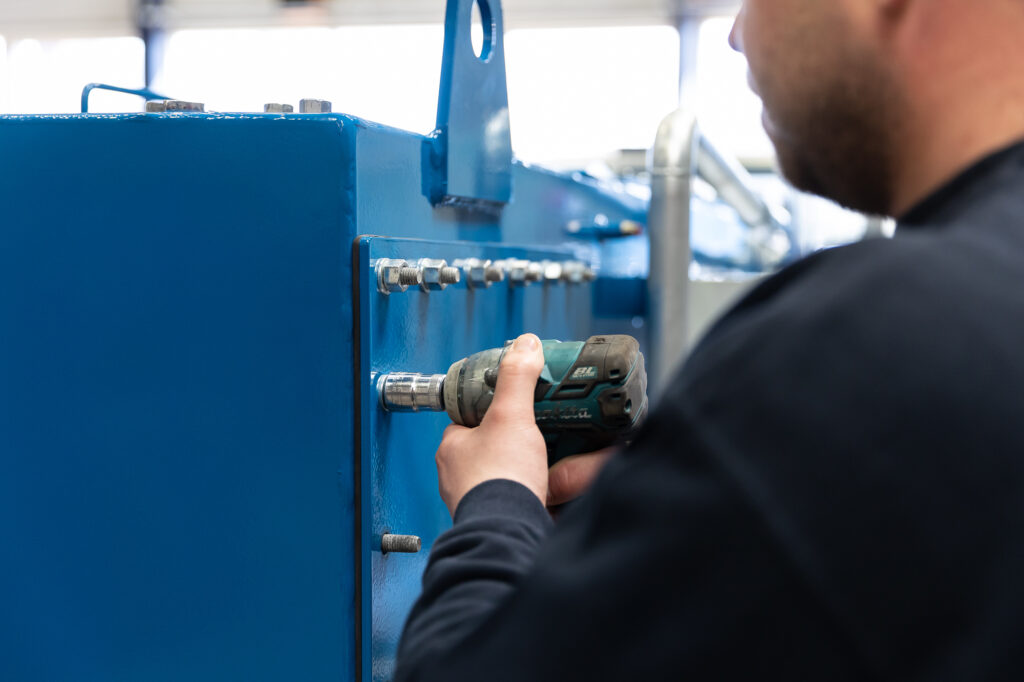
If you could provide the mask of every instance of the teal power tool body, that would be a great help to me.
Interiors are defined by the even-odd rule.
[[[534,400],[536,421],[547,442],[550,463],[567,456],[596,450],[626,440],[642,422],[647,413],[646,370],[637,340],[627,335],[604,335],[577,342],[542,341],[545,364],[537,383]],[[472,427],[480,425],[493,399],[500,363],[510,346],[511,341],[504,347],[481,351],[454,363],[444,375],[393,373],[379,376],[378,385],[382,408],[391,411],[445,411],[456,424]]]

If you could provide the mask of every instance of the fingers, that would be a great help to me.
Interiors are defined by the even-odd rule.
[[[505,354],[500,367],[493,400],[484,418],[484,422],[491,421],[535,423],[534,410],[534,395],[537,381],[544,365],[544,357],[540,339],[532,334],[525,334],[516,339],[511,349]]]
[[[563,504],[578,497],[589,488],[607,461],[617,449],[608,448],[597,452],[567,457],[556,463],[549,471],[547,506],[553,506]]]

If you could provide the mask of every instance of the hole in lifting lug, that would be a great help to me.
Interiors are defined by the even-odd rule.
[[[472,13],[471,35],[473,51],[480,61],[486,62],[490,59],[494,44],[495,36],[495,25],[488,0],[473,0]]]

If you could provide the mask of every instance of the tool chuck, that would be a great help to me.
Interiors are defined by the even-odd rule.
[[[445,374],[390,373],[379,376],[377,387],[381,404],[385,410],[393,412],[434,412],[445,411],[443,391]]]

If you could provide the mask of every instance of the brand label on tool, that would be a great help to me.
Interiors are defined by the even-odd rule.
[[[598,378],[598,367],[594,366],[587,366],[585,367],[578,367],[572,374],[570,378],[573,380],[593,380]]]
[[[590,410],[586,407],[567,406],[557,408],[535,411],[535,418],[538,423],[542,423],[568,421],[589,421],[592,417]]]

